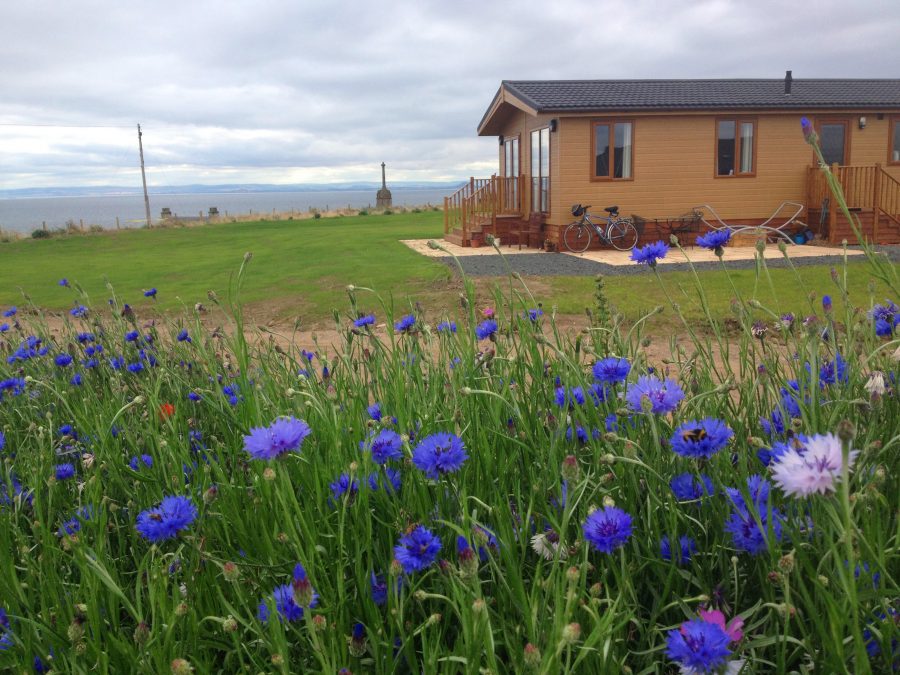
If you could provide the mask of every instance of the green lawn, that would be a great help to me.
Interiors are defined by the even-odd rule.
[[[416,254],[397,241],[401,239],[440,237],[443,229],[443,213],[427,212],[417,214],[232,223],[183,228],[117,231],[99,235],[62,237],[48,240],[25,240],[0,246],[0,305],[23,304],[22,290],[40,307],[64,310],[72,305],[72,291],[57,285],[62,276],[80,284],[96,304],[108,298],[107,279],[122,299],[134,305],[150,304],[143,296],[143,289],[158,287],[158,308],[167,310],[205,300],[209,289],[223,296],[246,251],[254,254],[242,295],[244,302],[269,301],[282,314],[299,312],[317,317],[329,314],[333,306],[345,307],[347,283],[370,287],[400,296],[423,294],[450,275],[446,266]]]
[[[368,286],[398,301],[417,300],[430,309],[455,304],[459,290],[446,265],[419,255],[398,242],[399,238],[438,238],[442,232],[442,213],[428,212],[376,216],[360,216],[312,220],[249,222],[166,229],[116,231],[98,235],[74,236],[0,244],[0,305],[24,304],[23,291],[37,306],[62,311],[72,306],[73,293],[57,284],[63,276],[80,285],[95,304],[108,298],[107,279],[122,300],[145,308],[153,303],[142,295],[150,286],[160,289],[156,307],[163,312],[205,300],[209,289],[223,297],[246,252],[254,253],[241,298],[276,318],[301,315],[309,322],[330,317],[333,308],[347,307],[346,285]],[[754,297],[775,311],[805,312],[811,306],[810,293],[839,295],[828,266],[811,266],[793,270],[770,270],[771,280],[750,270],[731,272],[729,276],[744,299]],[[649,269],[640,274],[606,278],[606,297],[631,320],[656,306],[669,304],[654,274]],[[594,303],[595,281],[589,277],[546,277],[530,284],[538,300],[564,314],[579,314]],[[667,290],[691,320],[703,317],[691,273],[662,272]],[[721,318],[731,316],[732,285],[721,269],[699,273],[713,314]],[[864,261],[848,264],[848,285],[856,303],[865,305],[869,294],[870,272]],[[486,298],[493,284],[504,279],[478,279],[478,291]],[[876,302],[890,295],[880,284],[875,286]],[[668,313],[654,319],[654,325],[671,320]]]

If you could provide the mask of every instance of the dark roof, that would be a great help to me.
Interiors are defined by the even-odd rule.
[[[721,109],[779,109],[900,108],[900,79],[792,79],[791,95],[785,95],[785,79],[706,79],[702,80],[635,80],[503,81],[502,85],[512,94],[539,112],[612,110]]]

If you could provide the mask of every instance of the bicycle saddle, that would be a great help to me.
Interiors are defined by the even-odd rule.
[[[617,206],[613,206],[604,208],[604,210],[612,215],[618,212],[619,207],[616,205]]]

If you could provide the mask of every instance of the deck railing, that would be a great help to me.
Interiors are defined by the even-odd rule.
[[[849,209],[868,210],[873,211],[874,221],[873,240],[877,242],[877,232],[881,216],[900,226],[900,183],[878,163],[871,166],[842,166],[835,164],[830,167],[831,172],[837,179],[841,186]],[[809,167],[807,179],[807,207],[811,209],[821,209],[827,199],[829,204],[833,204],[824,172],[817,167]],[[838,210],[829,205],[828,210],[829,225],[832,231]]]
[[[461,230],[463,240],[467,240],[473,226],[489,224],[493,228],[496,223],[496,215],[504,213],[521,213],[523,194],[524,176],[512,177],[499,177],[494,175],[489,178],[478,179],[472,178],[452,195],[444,198],[444,229],[445,235],[455,229]]]

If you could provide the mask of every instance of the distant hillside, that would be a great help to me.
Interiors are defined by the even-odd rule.
[[[151,186],[147,191],[152,195],[197,194],[258,193],[271,192],[311,192],[377,190],[382,184],[375,182],[357,182],[351,183],[308,184],[246,184]],[[6,189],[0,189],[0,199],[63,197],[134,195],[142,195],[141,187],[123,186],[77,186],[75,187],[49,187]],[[410,182],[398,181],[389,183],[389,188],[406,190],[427,189],[454,189],[462,185],[465,181],[445,182]]]

